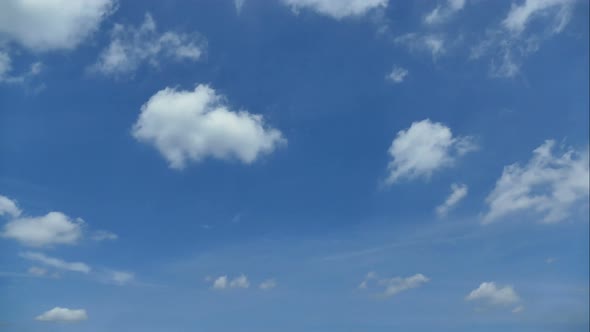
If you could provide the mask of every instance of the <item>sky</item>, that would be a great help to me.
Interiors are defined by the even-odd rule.
[[[361,0],[146,0],[7,0],[0,2],[0,332],[161,332],[180,331],[235,332],[536,331],[580,332],[589,330],[589,3],[585,0],[443,0],[433,1]]]

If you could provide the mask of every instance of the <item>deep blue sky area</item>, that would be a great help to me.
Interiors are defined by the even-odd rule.
[[[589,3],[585,0],[445,0],[433,1],[359,0],[242,0],[156,1],[84,0],[79,2],[6,0],[0,7],[0,331],[23,332],[133,332],[196,331],[219,332],[552,331],[580,332],[589,330],[589,70]]]

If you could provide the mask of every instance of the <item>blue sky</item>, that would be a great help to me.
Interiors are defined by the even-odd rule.
[[[98,331],[318,332],[343,331],[587,331],[589,327],[589,167],[588,163],[589,125],[589,3],[582,0],[445,1],[343,0],[144,1],[88,0],[75,2],[52,0],[7,0],[0,7],[0,330],[19,332]]]

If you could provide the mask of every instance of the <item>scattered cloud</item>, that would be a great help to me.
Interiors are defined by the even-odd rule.
[[[443,5],[439,5],[435,8],[428,14],[424,18],[424,23],[431,25],[440,24],[445,22],[449,19],[456,13],[464,8],[466,0],[449,0]]]
[[[249,288],[250,283],[246,275],[242,274],[230,280],[227,275],[220,276],[214,279],[212,287],[213,289],[220,290],[230,288]]]
[[[224,275],[217,278],[213,281],[213,289],[223,289],[227,288],[228,284],[228,277]]]
[[[91,239],[95,241],[115,240],[118,239],[118,235],[108,231],[103,230],[99,230],[92,233]]]
[[[394,39],[394,43],[407,47],[410,51],[417,52],[429,52],[434,60],[439,56],[445,53],[445,40],[443,36],[438,34],[407,33],[403,35],[399,36]]]
[[[529,22],[537,18],[543,18],[553,20],[553,25],[552,29],[554,33],[560,33],[570,20],[573,8],[574,0],[526,0],[518,4],[513,3],[509,12],[506,17],[502,22],[503,27],[512,32],[518,34],[523,32]]]
[[[544,261],[548,264],[552,264],[557,261],[557,259],[553,257],[549,257]]]
[[[392,159],[389,163],[388,168],[389,174],[385,182],[390,185],[400,181],[402,179],[428,178],[436,171],[442,168],[449,167],[453,165],[458,157],[476,149],[477,148],[471,137],[454,137],[450,128],[441,123],[433,122],[428,119],[412,123],[410,128],[398,132],[389,149],[388,154]]]
[[[568,218],[578,204],[587,204],[589,193],[589,157],[588,146],[585,150],[563,149],[562,155],[553,155],[555,141],[548,140],[533,151],[533,157],[524,167],[516,163],[505,167],[501,176],[497,181],[495,187],[485,200],[489,209],[483,217],[483,223],[490,223],[517,213],[527,213],[541,217],[542,222],[550,223],[563,221]]]
[[[309,0],[281,0],[287,5],[296,13],[298,13],[303,9],[311,10],[319,14],[331,17],[338,20],[349,17],[357,17],[362,16],[373,10],[387,7],[389,0]]]
[[[142,25],[138,27],[116,24],[111,32],[111,40],[109,45],[100,55],[97,63],[92,66],[91,70],[105,75],[116,76],[127,74],[132,74],[144,63],[158,68],[162,60],[185,61],[195,61],[201,58],[206,48],[206,42],[197,34],[186,34],[169,31],[162,33],[158,33],[155,21],[150,14],[146,14]]]
[[[516,307],[512,310],[512,313],[516,313],[514,314],[520,313],[524,311],[525,307],[521,305],[520,305]]]
[[[6,223],[2,232],[2,237],[11,238],[26,246],[39,247],[63,244],[71,245],[77,243],[82,237],[82,227],[84,223],[83,219],[78,218],[74,220],[60,212],[49,212],[48,214],[38,217],[20,217],[12,220]]]
[[[266,280],[261,283],[260,282],[259,288],[262,290],[270,290],[276,287],[277,285],[277,281],[276,283],[275,279],[270,279]]]
[[[229,283],[229,287],[232,288],[249,288],[250,284],[247,277],[243,274],[235,278]]]
[[[488,304],[495,305],[508,305],[516,303],[520,301],[519,297],[515,291],[512,286],[498,286],[493,282],[482,282],[479,287],[468,294],[466,298],[467,301],[482,301]]]
[[[110,281],[117,285],[121,285],[119,286],[125,285],[133,281],[134,281],[135,277],[133,273],[121,271],[110,271],[109,276],[110,274]]]
[[[378,287],[383,289],[380,291],[380,295],[386,297],[390,297],[407,290],[417,288],[430,281],[430,279],[420,273],[406,278],[401,277],[385,278],[381,278],[374,272],[369,272],[359,286],[359,289],[367,289],[371,287]]]
[[[0,50],[0,83],[16,84],[20,84],[37,75],[41,72],[43,66],[40,62],[36,62],[30,65],[29,70],[16,76],[12,74],[12,60],[10,56],[7,52]]]
[[[12,0],[2,0],[0,4],[0,41],[4,40],[11,41],[35,51],[41,51],[63,49],[73,49],[97,30],[102,20],[111,14],[116,7],[116,0],[88,0],[66,1],[62,0],[42,1]]]
[[[134,136],[138,141],[154,145],[174,169],[183,169],[189,161],[198,162],[207,157],[219,159],[230,159],[235,158],[246,164],[252,163],[262,155],[270,153],[279,146],[287,143],[279,130],[265,126],[262,115],[252,114],[244,110],[235,111],[230,109],[223,96],[216,93],[214,89],[207,85],[199,85],[192,91],[181,91],[171,88],[167,88],[156,93],[142,106],[140,115],[132,130]]]
[[[526,0],[517,5],[513,3],[507,15],[498,26],[487,30],[485,38],[471,49],[470,59],[490,58],[489,72],[490,76],[496,78],[512,78],[520,74],[524,59],[540,49],[542,42],[562,32],[569,22],[575,6],[575,0]],[[544,30],[527,31],[527,25],[534,20],[540,21],[548,28]]]
[[[0,195],[0,216],[4,216],[6,215],[12,217],[17,217],[21,215],[22,211],[19,209],[16,201],[2,195]]]
[[[79,262],[67,262],[61,259],[48,256],[42,253],[38,252],[25,252],[18,255],[25,259],[58,269],[63,270],[77,272],[87,274],[92,270],[87,264]]]
[[[386,77],[389,80],[395,83],[399,83],[403,82],[406,77],[409,73],[410,72],[406,69],[398,66],[394,66],[392,70]]]
[[[236,11],[238,14],[238,16],[241,12],[246,0],[234,0],[234,3]]]
[[[39,321],[54,322],[77,322],[85,320],[88,318],[86,310],[82,309],[72,309],[56,307],[34,318]]]
[[[451,184],[451,194],[447,198],[444,203],[443,203],[436,208],[436,212],[439,217],[443,217],[447,215],[449,211],[455,207],[462,199],[466,197],[468,193],[468,189],[467,185],[463,184]]]
[[[37,276],[44,276],[48,274],[48,273],[47,269],[39,267],[33,266],[29,268],[27,272],[32,275]]]

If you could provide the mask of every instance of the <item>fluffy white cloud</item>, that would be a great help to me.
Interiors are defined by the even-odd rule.
[[[90,272],[91,268],[87,264],[79,262],[67,262],[61,259],[48,256],[42,253],[38,252],[25,252],[20,254],[21,257],[41,264],[62,270],[84,273],[86,274]]]
[[[468,188],[467,185],[461,184],[451,184],[451,194],[447,198],[444,203],[443,203],[436,208],[436,213],[441,217],[446,216],[450,210],[454,208],[463,198],[467,196],[468,192]]]
[[[445,167],[451,167],[458,157],[477,148],[470,137],[454,137],[450,128],[440,123],[433,122],[428,119],[420,121],[412,123],[409,129],[398,132],[389,149],[388,153],[392,159],[388,166],[389,175],[386,180],[386,184],[392,184],[404,178],[408,179],[412,179],[420,177],[429,178],[435,171]]]
[[[223,96],[207,85],[199,85],[192,91],[179,91],[172,88],[167,88],[156,93],[142,106],[140,115],[132,130],[133,135],[138,141],[154,145],[157,149],[167,160],[172,168],[183,169],[189,161],[198,162],[207,157],[211,157],[219,159],[228,159],[235,158],[247,164],[254,162],[261,155],[270,153],[280,145],[286,143],[280,131],[266,126],[261,115],[252,114],[244,110],[234,111],[230,109]]]
[[[398,66],[394,66],[391,72],[387,75],[387,79],[395,83],[399,83],[403,82],[405,78],[409,73],[407,69]]]
[[[493,305],[507,305],[515,303],[521,300],[519,298],[512,286],[498,286],[493,282],[482,282],[479,287],[471,292],[467,295],[466,300],[469,301],[478,300],[486,302]]]
[[[589,155],[588,148],[578,151],[571,149],[565,149],[561,155],[553,155],[553,149],[556,143],[552,140],[548,140],[532,152],[534,157],[524,166],[513,164],[505,167],[493,190],[486,199],[489,209],[483,218],[483,223],[489,223],[516,213],[529,213],[539,216],[543,222],[549,223],[562,221],[568,218],[578,203],[587,204],[589,193]]]
[[[520,33],[525,30],[528,23],[532,20],[537,17],[549,16],[553,18],[554,22],[554,32],[559,32],[566,26],[569,21],[573,7],[574,0],[526,0],[517,5],[513,3],[511,8],[508,14],[502,23],[505,28],[516,33]]]
[[[277,286],[277,282],[273,279],[269,279],[267,280],[266,280],[261,283],[260,282],[259,288],[262,290],[270,290],[276,287]]]
[[[302,9],[309,9],[323,15],[329,16],[336,19],[341,19],[347,17],[353,17],[365,15],[371,10],[379,8],[385,8],[387,5],[389,0],[281,0],[291,8],[294,12],[298,12]]]
[[[224,275],[217,278],[213,281],[213,286],[211,286],[215,289],[223,289],[227,288],[228,284],[228,277]]]
[[[116,24],[111,33],[111,40],[109,45],[101,54],[97,62],[92,69],[103,74],[116,76],[123,74],[130,74],[134,72],[144,63],[157,67],[162,60],[185,61],[196,61],[201,57],[206,46],[201,37],[195,34],[186,34],[169,31],[162,33],[158,33],[155,22],[150,14],[146,14],[143,24],[138,27]]]
[[[407,290],[419,287],[428,282],[430,279],[419,273],[409,277],[403,278],[404,277],[383,278],[379,278],[375,272],[369,272],[363,281],[359,286],[360,289],[368,289],[371,282],[384,289],[380,292],[381,296],[390,297]]]
[[[444,53],[445,53],[445,39],[441,35],[412,33],[408,33],[394,38],[394,43],[405,46],[411,51],[427,52],[431,54],[433,58],[436,58]]]
[[[60,212],[50,212],[44,216],[36,217],[22,217],[14,219],[5,224],[3,232],[1,234],[3,237],[15,239],[24,245],[36,247],[47,246],[61,244],[75,244],[82,238],[82,232],[83,220],[79,218],[75,220]]]
[[[88,318],[86,310],[82,309],[72,309],[56,307],[34,318],[39,321],[56,322],[77,322],[85,320]]]
[[[42,1],[34,0],[2,0],[0,4],[0,41],[13,41],[30,49],[37,50],[70,49],[74,48],[90,35],[97,30],[102,20],[112,12],[115,7],[115,0],[46,0]]]
[[[18,217],[22,212],[18,207],[17,202],[5,196],[1,195],[0,196],[0,216],[5,216]]]
[[[439,5],[428,14],[424,18],[424,22],[431,25],[435,24],[439,24],[444,22],[457,12],[461,10],[465,6],[466,0],[449,0],[443,5]]]

